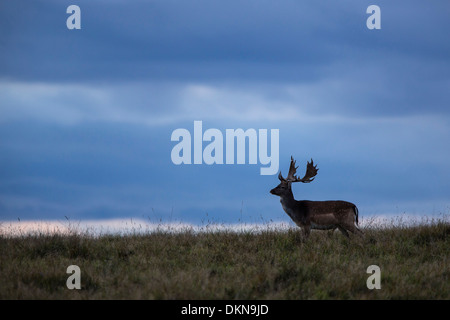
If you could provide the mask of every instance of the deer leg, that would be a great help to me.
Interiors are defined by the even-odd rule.
[[[354,233],[361,237],[365,237],[364,236],[363,230],[362,232],[358,227],[354,226],[353,225],[354,231],[355,229]]]
[[[356,233],[357,234],[362,237],[364,237],[364,232],[362,231],[357,227],[355,227]]]
[[[303,226],[302,230],[303,228],[304,238],[305,240],[309,237],[311,229],[311,226],[309,225],[303,225]]]
[[[338,224],[338,228],[341,233],[348,238],[349,238],[349,235],[346,229],[343,227],[339,225]]]
[[[329,230],[327,234],[329,238],[330,237],[334,234],[334,233],[337,228],[338,227],[336,227],[332,228],[330,231]]]
[[[342,226],[344,228],[349,231],[362,237],[363,237],[363,233],[355,224],[355,213],[357,213],[357,209],[356,211],[352,210],[350,210],[346,216],[346,219],[343,221]]]
[[[363,236],[363,232],[358,228],[355,225],[351,224],[345,224],[343,227],[347,230],[362,237]]]

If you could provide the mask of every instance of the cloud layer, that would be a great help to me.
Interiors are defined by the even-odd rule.
[[[295,197],[317,200],[342,198],[356,203],[364,214],[403,213],[429,214],[449,211],[450,151],[447,146],[450,136],[450,44],[447,40],[449,7],[446,1],[435,1],[432,6],[421,1],[378,1],[382,11],[382,29],[375,31],[366,28],[368,2],[340,1],[301,2],[293,1],[78,1],[82,14],[82,29],[69,31],[66,27],[68,1],[18,1],[2,2],[0,13],[0,192],[0,220],[23,219],[101,218],[122,217],[177,219],[190,222],[205,219],[233,222],[240,219],[285,219],[277,198],[267,193],[277,182],[276,177],[260,177],[259,165],[175,166],[170,160],[171,132],[179,127],[192,130],[193,120],[202,120],[205,128],[280,129],[280,169],[285,173],[291,154],[302,164],[312,157],[320,165],[320,174],[312,185],[294,187]]]

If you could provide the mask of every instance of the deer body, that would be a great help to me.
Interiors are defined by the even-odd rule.
[[[346,201],[337,200],[327,201],[315,201],[303,200],[299,201],[294,199],[291,187],[292,182],[301,182],[308,183],[314,180],[314,177],[317,173],[318,169],[313,165],[313,161],[307,163],[307,171],[304,178],[300,179],[295,176],[296,169],[295,162],[291,156],[291,164],[288,176],[285,180],[279,173],[280,184],[269,192],[272,194],[280,196],[280,201],[283,209],[296,224],[303,229],[306,238],[312,229],[327,230],[338,228],[345,236],[349,236],[347,231],[354,233],[363,234],[355,225],[355,220],[358,225],[358,209],[354,204]]]

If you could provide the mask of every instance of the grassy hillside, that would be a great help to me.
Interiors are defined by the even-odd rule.
[[[345,238],[338,232],[333,234],[321,231],[313,232],[307,242],[302,242],[299,230],[248,232],[187,232],[175,233],[162,232],[121,236],[107,235],[96,237],[74,232],[68,235],[37,234],[18,237],[0,236],[0,299],[223,299],[450,299],[450,224],[442,221],[426,225],[385,229],[366,229],[364,238]],[[81,270],[81,290],[69,290],[66,286],[67,275],[66,270],[69,265],[78,265]],[[370,265],[378,265],[381,270],[381,290],[369,290],[366,285],[367,278],[371,275],[365,272]]]

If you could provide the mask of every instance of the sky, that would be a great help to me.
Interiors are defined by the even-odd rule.
[[[202,121],[203,130],[216,129],[225,135],[226,129],[277,129],[279,133],[279,171],[286,177],[291,155],[297,160],[300,176],[311,157],[320,169],[316,179],[310,184],[292,184],[295,199],[322,200],[345,200],[355,203],[362,217],[405,213],[420,216],[450,213],[450,44],[448,40],[450,5],[447,0],[425,1],[269,1],[265,0],[227,1],[196,0],[182,1],[161,0],[147,1],[28,1],[0,1],[0,221],[135,219],[154,221],[194,223],[215,222],[221,223],[289,221],[276,196],[268,192],[279,183],[277,175],[260,175],[261,164],[173,164],[171,153],[177,142],[170,139],[174,130],[182,128],[194,135],[194,121]],[[68,30],[66,20],[71,16],[65,10],[72,4],[79,5],[81,13],[81,29]],[[366,8],[374,3],[380,7],[381,29],[368,29]]]

